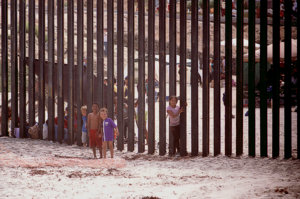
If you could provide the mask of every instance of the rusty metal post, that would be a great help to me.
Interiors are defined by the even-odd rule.
[[[134,149],[134,134],[135,136],[134,129],[134,0],[128,0],[128,117],[129,115],[128,122],[128,151],[133,151]]]
[[[248,146],[249,144],[249,156],[255,157],[256,146],[255,145],[256,134],[255,127],[255,96],[255,0],[250,0],[249,3],[249,53],[248,57],[249,56],[248,81],[248,85],[249,107],[249,118],[248,131],[249,141]]]
[[[19,75],[20,83],[20,133],[20,137],[23,138],[25,133],[26,117],[26,71],[25,60],[26,52],[25,39],[26,13],[26,0],[21,0],[19,5],[20,7],[20,11],[19,15],[20,19],[19,18],[20,28],[19,32],[20,44],[20,71]],[[5,126],[1,127],[5,129]]]
[[[176,47],[177,49],[176,40],[176,33],[177,35],[176,28],[176,0],[170,0],[170,4],[169,21],[169,28],[170,26],[169,33],[169,74],[170,78],[169,79],[169,96],[175,95],[176,97]]]
[[[226,0],[226,4],[225,13],[226,13],[225,20],[225,155],[227,156],[231,156],[232,154],[232,1],[230,0]]]
[[[300,124],[300,115],[298,111],[297,113],[297,158],[300,159]],[[297,17],[297,46],[300,46],[300,13],[298,10]],[[298,83],[297,87],[298,91],[297,96],[297,108],[299,108],[300,102],[300,91],[299,93],[300,87],[300,83],[299,78],[300,80],[300,74],[298,70]],[[297,54],[297,67],[299,70],[300,66],[300,52],[298,49]],[[300,5],[300,0],[297,0],[297,4]]]
[[[83,61],[84,63],[83,56],[83,49],[84,51],[83,42],[83,30],[84,26],[83,21],[83,2],[82,0],[78,0],[77,3],[77,60],[76,77],[77,81],[76,88],[77,92],[76,97],[76,104],[78,108],[77,115],[77,144],[80,145],[82,141],[82,119],[81,110],[83,98],[83,80],[82,76],[83,72]]]
[[[221,123],[221,118],[220,111],[221,113],[220,100],[220,29],[220,1],[218,0],[214,0],[214,156],[220,155],[221,149],[221,128],[220,121]]]
[[[57,85],[58,100],[58,142],[62,143],[62,141],[64,138],[64,101],[63,84],[64,74],[63,76],[64,68],[64,17],[64,2],[62,1],[57,1],[57,25],[58,23],[57,30],[57,58],[58,62],[57,67],[57,78],[58,82]]]
[[[148,8],[148,115],[149,113],[148,120],[148,135],[149,133],[148,142],[148,153],[150,154],[154,154],[155,150],[155,0],[149,0],[148,3],[149,3]]]
[[[186,38],[187,34],[186,27],[186,0],[180,0],[180,106],[185,108],[186,104]],[[185,110],[180,116],[180,155],[183,156],[187,155],[186,142],[186,107]]]
[[[267,102],[267,75],[266,77],[267,71],[267,38],[267,0],[263,0],[262,2],[261,0],[260,15],[260,32],[261,30],[260,39],[260,135],[260,156],[263,157],[267,157],[268,155],[268,133]]]
[[[8,8],[7,2],[6,0],[2,0],[1,3],[1,12],[2,10],[1,17],[1,24],[2,22],[1,31],[1,70],[2,80],[1,86],[2,84],[2,88],[1,90],[2,94],[1,99],[2,97],[2,102],[1,104],[2,106],[1,111],[2,109],[1,116],[2,116],[1,121],[1,135],[6,136],[8,135],[8,57],[8,34],[7,30],[8,16]]]
[[[35,63],[34,65],[35,57],[35,0],[29,0],[29,83],[28,87],[29,97],[29,126],[31,126],[35,125],[35,77]]]
[[[103,47],[103,0],[98,0],[97,3],[97,81],[98,79],[97,84],[96,101],[98,102],[100,107],[103,107],[103,99],[104,95],[103,91],[104,73],[104,66]]]
[[[18,124],[18,81],[18,57],[17,53],[18,47],[18,40],[17,29],[18,25],[17,21],[18,11],[18,1],[16,0],[12,0],[11,3],[11,107],[12,111],[11,120],[11,129],[13,133],[15,128]]]
[[[49,0],[48,3],[48,34],[49,38],[48,43],[48,140],[50,140],[54,141],[55,139],[55,131],[54,120],[55,114],[54,93],[54,44],[54,0]]]
[[[42,140],[43,123],[44,125],[45,119],[45,71],[46,73],[45,66],[45,1],[41,0],[39,0],[39,27],[38,31],[39,31],[38,37],[39,49],[39,65],[40,69],[39,70],[39,96],[38,94],[39,100],[39,109],[38,107],[39,113],[39,136]]]
[[[145,4],[144,0],[139,0],[138,3],[138,33],[139,31],[138,38],[138,60],[139,58],[138,67],[138,119],[138,151],[139,153],[143,153],[145,150],[145,141],[144,136],[146,136],[144,133],[146,127],[145,114]]]
[[[160,1],[159,4],[159,122],[159,155],[165,155],[166,151],[166,59],[165,61],[166,48],[166,1]]]
[[[74,4],[73,0],[68,0],[67,4],[68,8],[68,24],[67,22],[68,27],[67,31],[68,37],[68,65],[68,73],[69,71],[68,78],[68,106],[68,144],[73,144],[74,142],[74,131],[77,129],[74,129],[74,115],[73,88],[73,79],[74,59]],[[80,119],[82,118],[77,118]]]
[[[107,4],[107,43],[108,41],[107,50],[107,67],[108,87],[107,99],[108,107],[108,114],[110,118],[114,118],[114,91],[114,78],[115,80],[114,73],[114,6],[114,2],[112,1],[108,1]]]
[[[169,21],[169,96],[176,96],[176,46],[177,48],[176,41],[176,33],[177,35],[176,26],[176,0],[170,0],[170,4]],[[172,154],[174,147],[173,135],[169,132],[169,154]]]
[[[122,151],[124,148],[124,131],[123,114],[123,110],[124,86],[124,80],[123,82],[124,76],[124,43],[123,45],[124,37],[124,0],[118,0],[117,9],[118,9],[117,16],[117,86],[118,84],[117,91],[117,123],[119,127],[119,135],[117,145],[118,150]]]
[[[272,90],[273,104],[272,117],[272,157],[276,159],[279,155],[279,138],[280,140],[279,133],[279,121],[280,123],[279,116],[279,108],[280,104],[279,93],[279,86],[280,75],[279,71],[280,67],[280,1],[273,0],[273,21],[279,23],[273,23],[273,68],[274,70]]]
[[[93,0],[87,0],[87,91],[88,89],[87,104],[88,112],[89,114],[92,110],[93,98],[93,64],[94,66],[93,61]]]
[[[236,101],[237,105],[236,110],[236,156],[241,156],[243,153],[243,48],[244,26],[244,2],[242,1],[238,1],[237,4],[237,40],[236,61],[236,70],[237,78]]]
[[[210,73],[209,68],[209,64],[210,40],[210,33],[209,12],[209,0],[204,0],[203,3],[203,127],[203,154],[202,152],[203,157],[205,157],[209,155],[209,122],[210,118],[209,117],[210,105],[209,78]]]
[[[292,132],[291,125],[292,121],[291,114],[291,17],[292,1],[290,0],[285,0],[284,3],[285,12],[284,13],[284,30],[285,40],[284,61],[285,75],[284,96],[284,158],[288,159],[289,158],[291,157],[292,153],[292,139],[291,130]]]
[[[191,142],[192,147],[192,151],[191,155],[193,156],[197,156],[199,152],[198,141],[198,128],[199,130],[198,123],[198,1],[196,0],[192,0],[192,14],[191,18],[192,22],[192,45],[191,43],[192,49],[192,62],[191,71],[192,75],[191,79],[192,83],[192,89],[191,87],[192,97],[191,95],[192,101],[191,109],[192,111],[191,125],[192,131],[192,144]]]

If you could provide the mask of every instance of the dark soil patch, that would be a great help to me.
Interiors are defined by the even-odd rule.
[[[41,170],[33,169],[32,171],[31,169],[30,175],[33,175],[31,176],[36,175],[46,175],[49,173],[43,170]]]
[[[105,170],[100,170],[92,172],[86,172],[76,171],[72,172],[67,175],[68,178],[81,178],[92,177],[101,176],[105,177],[106,176],[113,176],[125,178],[133,178],[135,177],[130,174],[122,172],[120,170],[113,168],[109,168]]]
[[[146,197],[142,197],[142,199],[161,199],[159,197],[151,196],[150,197],[148,196]]]
[[[283,194],[288,194],[289,193],[287,189],[288,188],[277,188],[276,187],[275,192]]]

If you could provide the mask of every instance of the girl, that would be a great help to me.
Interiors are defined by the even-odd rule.
[[[101,133],[103,135],[101,136],[103,139],[103,157],[106,158],[106,154],[107,144],[109,145],[111,156],[112,159],[113,157],[113,145],[114,135],[114,131],[116,131],[116,136],[119,136],[119,134],[117,126],[110,117],[109,119],[107,114],[108,112],[106,108],[101,108],[100,112],[100,116],[103,122],[103,129]]]
[[[177,148],[177,153],[179,153],[180,139],[180,115],[184,110],[183,106],[181,109],[177,104],[178,100],[176,96],[170,96],[169,103],[170,104],[167,108],[167,113],[169,116],[169,133],[173,135],[173,149],[170,153],[171,155],[175,155]]]

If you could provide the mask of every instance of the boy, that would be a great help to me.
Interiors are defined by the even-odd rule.
[[[83,121],[82,126],[82,142],[84,147],[88,146],[87,145],[87,127],[86,129],[87,125],[86,127],[87,121],[87,106],[83,106],[81,107],[82,121]]]
[[[116,125],[111,118],[108,118],[107,113],[108,112],[106,108],[101,108],[100,112],[100,116],[103,121],[103,131],[101,132],[103,140],[103,157],[106,158],[106,154],[107,142],[110,148],[111,158],[113,158],[113,145],[114,135],[114,131],[116,131],[116,136],[120,135],[119,134],[118,129]]]
[[[101,120],[100,119],[98,111],[99,107],[98,104],[94,103],[92,106],[92,113],[89,113],[88,116],[87,127],[89,139],[90,142],[89,143],[91,149],[92,147],[94,158],[98,158],[96,156],[96,147],[98,147],[99,148],[100,158],[102,158],[102,152],[101,148],[102,146],[102,142],[99,135],[100,135],[100,124],[99,126]]]

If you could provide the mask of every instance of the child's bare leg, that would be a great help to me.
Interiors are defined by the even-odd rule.
[[[111,158],[113,158],[113,145],[112,141],[107,142],[109,143],[110,152],[111,154]]]
[[[103,154],[103,158],[106,158],[106,152],[107,144],[106,143],[108,142],[104,141],[103,144],[103,150],[102,148]]]
[[[96,157],[96,148],[94,146],[92,149],[94,157],[95,159]]]
[[[100,158],[102,158],[102,147],[100,147],[99,150]]]

